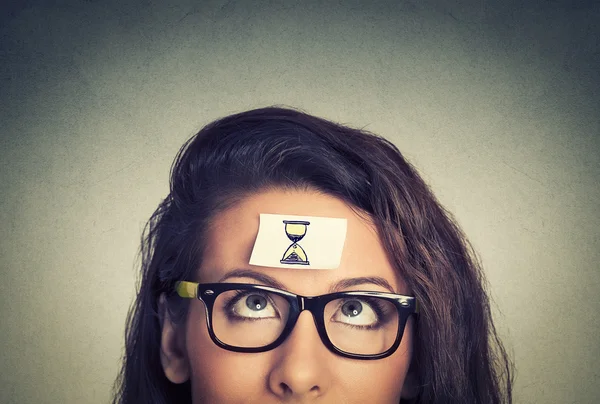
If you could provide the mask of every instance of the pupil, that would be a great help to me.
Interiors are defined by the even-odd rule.
[[[342,313],[347,316],[350,317],[354,317],[356,316],[362,312],[362,305],[360,302],[356,301],[352,301],[345,303],[342,307]]]
[[[258,311],[266,307],[266,300],[264,297],[256,295],[251,295],[253,296],[249,296],[246,300],[246,304],[248,308],[254,311]]]

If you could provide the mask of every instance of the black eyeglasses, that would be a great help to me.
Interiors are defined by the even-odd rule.
[[[393,354],[400,344],[408,317],[418,311],[415,297],[371,291],[358,291],[340,292],[311,297],[300,296],[277,288],[253,284],[231,283],[200,284],[186,281],[177,283],[176,289],[179,296],[185,298],[197,298],[205,304],[209,334],[216,345],[231,351],[252,353],[268,351],[281,345],[290,334],[301,312],[306,309],[311,312],[321,340],[329,350],[344,357],[369,360],[384,358]]]

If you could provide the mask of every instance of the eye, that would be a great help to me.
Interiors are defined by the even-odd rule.
[[[267,305],[267,301],[263,296],[257,295],[250,295],[245,299],[246,305],[250,310],[259,311],[264,309]]]
[[[274,306],[272,300],[267,295],[263,295],[255,292],[242,292],[237,295],[227,304],[228,310],[234,317],[241,318],[263,319],[270,318],[278,318],[279,316],[277,311]]]
[[[379,321],[378,308],[373,306],[364,300],[354,299],[347,299],[341,301],[338,308],[332,316],[331,321],[339,323],[363,327],[373,327],[377,326]]]

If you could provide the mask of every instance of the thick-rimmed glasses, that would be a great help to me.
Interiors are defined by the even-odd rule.
[[[206,318],[209,334],[216,345],[231,351],[252,353],[269,351],[281,345],[292,331],[301,312],[307,310],[311,312],[319,335],[325,346],[334,353],[353,359],[380,359],[392,355],[400,344],[406,323],[410,315],[418,312],[415,297],[396,294],[370,291],[354,291],[340,292],[311,297],[297,295],[290,292],[267,286],[239,283],[221,283],[201,284],[183,281],[176,284],[178,296],[185,298],[198,298],[206,305]]]

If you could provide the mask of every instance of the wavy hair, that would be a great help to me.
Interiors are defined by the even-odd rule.
[[[164,375],[160,361],[161,319],[158,312],[158,300],[161,293],[166,293],[168,310],[175,321],[184,321],[188,303],[183,299],[174,299],[174,285],[178,280],[190,279],[202,260],[203,235],[200,231],[219,212],[234,204],[246,195],[269,188],[312,188],[341,199],[370,217],[378,228],[384,246],[396,271],[406,282],[419,302],[420,312],[415,333],[413,365],[417,372],[419,392],[415,403],[498,404],[512,402],[512,365],[494,327],[483,272],[471,246],[452,217],[440,204],[413,167],[393,144],[379,136],[313,116],[294,109],[269,107],[228,116],[206,125],[180,149],[171,170],[170,191],[149,220],[143,235],[141,250],[141,275],[136,299],[127,316],[123,364],[114,387],[113,404],[154,403],[191,403],[190,383],[172,384]]]

